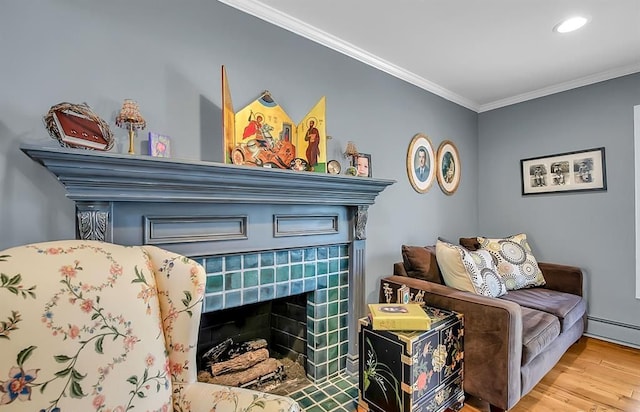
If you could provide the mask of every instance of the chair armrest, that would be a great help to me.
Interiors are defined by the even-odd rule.
[[[522,356],[522,316],[520,306],[514,302],[478,295],[419,279],[397,276],[390,276],[380,280],[380,302],[385,302],[383,285],[386,283],[394,289],[393,301],[396,295],[395,290],[402,285],[408,286],[414,294],[420,290],[425,290],[424,301],[428,305],[464,314],[464,387],[466,392],[483,399],[493,405],[507,409],[520,399],[521,387],[520,367]]]
[[[579,267],[552,263],[538,262],[538,265],[543,274],[546,283],[545,288],[581,296],[583,296],[583,272]]]
[[[200,382],[194,382],[183,384],[174,384],[174,411],[208,412],[214,410],[224,411],[229,410],[259,410],[263,412],[301,412],[300,406],[294,400],[288,397],[270,394],[247,389]]]

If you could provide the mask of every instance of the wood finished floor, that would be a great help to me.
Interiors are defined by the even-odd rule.
[[[537,386],[516,404],[509,412],[611,412],[615,411],[640,412],[640,350],[623,346],[592,338],[583,337],[568,350],[558,363],[541,381]],[[489,412],[489,407],[487,403],[474,398],[468,398],[461,412]]]

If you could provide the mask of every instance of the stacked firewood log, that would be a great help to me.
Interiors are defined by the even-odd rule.
[[[285,377],[285,369],[282,362],[270,356],[266,339],[260,339],[238,343],[234,343],[232,339],[228,339],[208,350],[202,357],[211,376],[206,380],[210,383],[246,388],[260,385],[272,381],[282,381]]]

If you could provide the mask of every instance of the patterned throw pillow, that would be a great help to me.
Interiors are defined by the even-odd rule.
[[[485,250],[491,253],[497,261],[497,266],[498,272],[504,281],[508,290],[514,290],[531,287],[545,285],[545,280],[535,258],[532,253],[525,234],[520,234],[501,239],[493,239],[481,237],[477,237],[481,250]]]
[[[491,254],[485,251],[470,251],[460,246],[438,240],[436,244],[436,256],[446,285],[454,288],[460,290],[468,291],[480,295],[492,297],[498,297],[503,295],[508,292],[502,279],[497,273]]]

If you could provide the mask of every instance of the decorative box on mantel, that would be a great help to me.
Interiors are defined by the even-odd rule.
[[[56,176],[64,186],[67,197],[75,202],[77,219],[76,230],[77,238],[102,240],[126,245],[151,244],[188,256],[205,260],[211,256],[343,245],[348,246],[348,312],[349,344],[347,371],[357,373],[357,320],[363,316],[366,231],[368,207],[373,204],[377,195],[395,181],[389,180],[232,165],[211,162],[170,159],[138,155],[129,155],[40,145],[22,144],[21,150]]]

